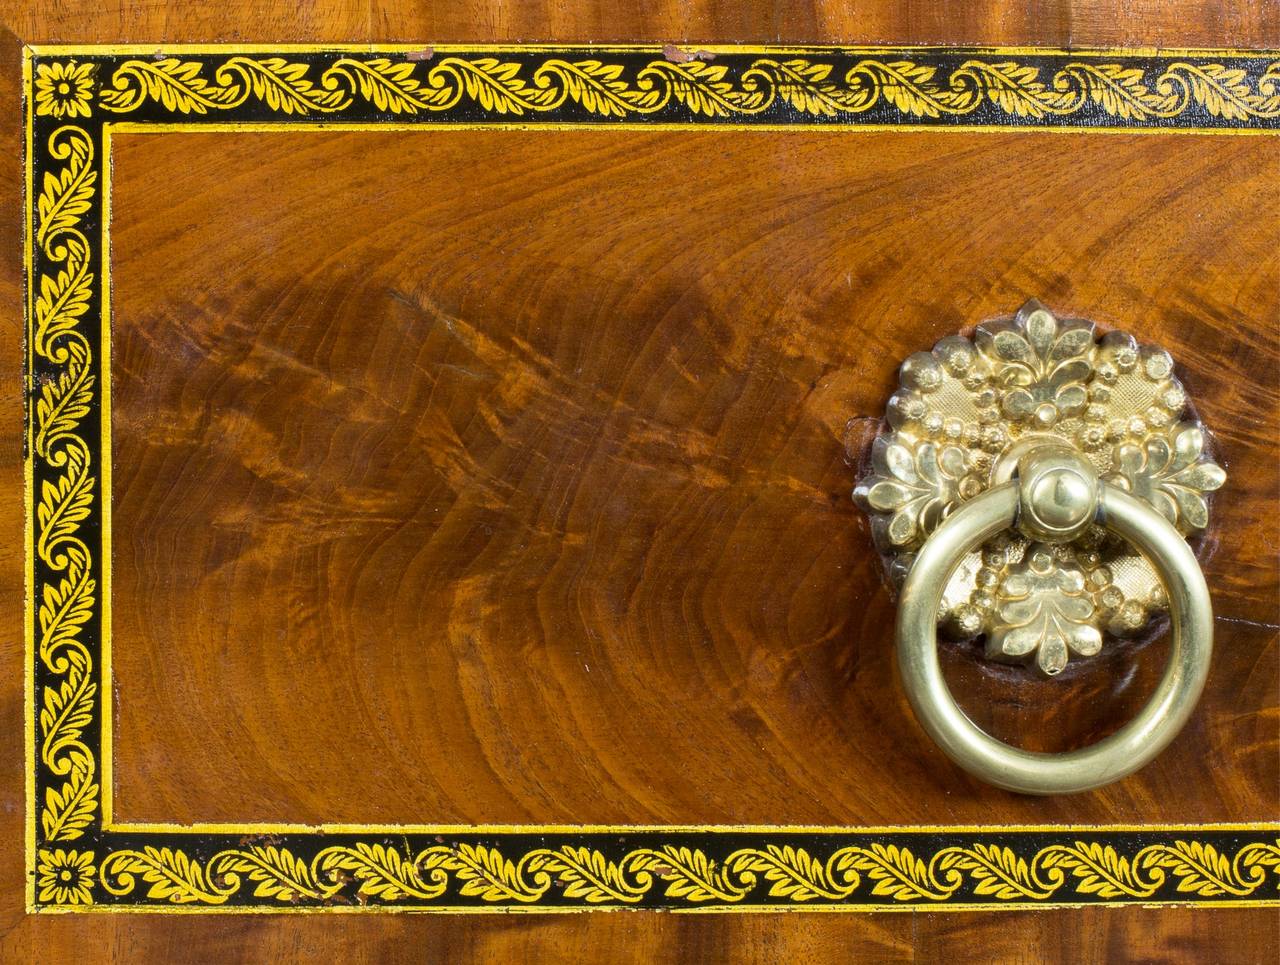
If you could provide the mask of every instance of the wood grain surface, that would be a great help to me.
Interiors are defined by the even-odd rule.
[[[521,821],[1197,821],[1277,818],[1277,417],[1277,159],[1272,138],[899,135],[477,134],[120,137],[115,160],[117,816],[159,820],[290,819]],[[1167,345],[1232,475],[1202,553],[1220,621],[1214,671],[1198,717],[1162,760],[1115,788],[1066,801],[1028,801],[971,784],[926,744],[900,698],[885,644],[892,608],[847,489],[899,358],[963,324],[1010,310],[1027,294]],[[25,916],[22,912],[21,413],[5,405],[1,560],[3,768],[0,958],[37,961],[420,960],[542,961],[593,954],[622,961],[928,960],[1257,962],[1274,955],[1280,923],[1271,911],[1114,908],[1042,913],[681,916],[654,914],[432,918]],[[1268,3],[978,3],[956,13],[932,4],[659,5],[641,13],[596,3],[512,4],[56,4],[7,6],[0,95],[4,197],[18,198],[17,41],[675,40],[1280,46],[1277,9]],[[1047,749],[1091,741],[1139,704],[1163,660],[1161,642],[1127,644],[1096,669],[1040,685],[947,650],[948,674],[985,727]],[[0,377],[11,400],[20,396],[21,274],[12,256],[0,272]],[[18,207],[0,206],[8,251],[18,251]]]
[[[1276,587],[1276,519],[1263,511],[1277,484],[1275,390],[1234,374],[1280,363],[1272,321],[1280,308],[1280,205],[1268,138],[887,133],[367,132],[362,133],[125,135],[114,138],[113,235],[114,654],[116,815],[122,820],[252,822],[939,824],[1252,820],[1273,816],[1280,750],[1276,633],[1255,623]],[[960,327],[1012,308],[1034,293],[1059,310],[1134,329],[1172,351],[1233,476],[1219,503],[1205,566],[1220,617],[1219,648],[1203,710],[1170,751],[1136,777],[1088,795],[1040,800],[991,789],[950,766],[914,722],[893,668],[893,602],[849,487],[902,358]],[[987,663],[973,645],[947,648],[956,688],[972,715],[1004,737],[1034,749],[1061,750],[1091,742],[1134,714],[1164,668],[1163,634],[1150,647],[1125,643],[1051,681]]]

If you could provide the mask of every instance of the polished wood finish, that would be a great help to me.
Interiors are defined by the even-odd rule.
[[[121,820],[250,822],[816,824],[1115,822],[1258,819],[1272,812],[1280,758],[1275,632],[1251,625],[1275,588],[1277,521],[1260,513],[1277,482],[1277,419],[1265,386],[1237,379],[1245,366],[1275,367],[1280,209],[1265,138],[1005,134],[659,133],[595,131],[124,135],[114,139],[113,240],[114,641],[116,814]],[[1207,573],[1222,621],[1210,689],[1193,727],[1141,775],[1088,795],[1041,800],[990,789],[948,765],[910,715],[892,663],[893,602],[849,487],[900,360],[964,324],[1011,309],[1033,291],[1060,311],[1132,328],[1172,351],[1232,474],[1230,496],[1218,500]],[[1134,713],[1164,668],[1164,645],[1125,645],[1050,682],[987,663],[971,645],[946,650],[963,702],[984,724],[1030,748],[1058,750],[1092,741]]]
[[[117,788],[119,817],[159,819],[975,822],[1274,820],[1277,816],[1277,289],[1277,192],[1272,139],[1018,135],[513,135],[491,134],[356,136],[119,138],[116,179]],[[1067,801],[1027,801],[968,783],[918,733],[897,690],[885,642],[892,609],[847,490],[900,358],[963,323],[1013,309],[1026,293],[1169,346],[1232,475],[1203,550],[1218,612],[1219,654],[1198,719],[1163,759],[1121,786]],[[15,406],[0,406],[3,480],[4,746],[1,958],[43,961],[442,956],[506,962],[573,956],[575,948],[614,948],[620,960],[934,959],[1259,961],[1280,943],[1274,912],[1118,909],[1010,914],[284,918],[22,916],[21,422]],[[984,3],[943,14],[941,5],[670,5],[645,14],[596,3],[419,5],[16,5],[2,16],[25,41],[708,40],[1280,46],[1274,5],[1188,3]],[[985,726],[1045,748],[1089,741],[1139,703],[1164,655],[1159,642],[1137,642],[1070,680],[1037,685],[949,648],[949,673]],[[12,256],[0,272],[0,377],[11,400],[20,395],[21,276]],[[0,90],[5,156],[17,160],[16,39],[8,41]],[[9,252],[18,251],[17,207],[0,208]],[[1066,685],[1071,696],[1043,726],[1042,698]],[[4,197],[19,197],[18,165],[0,166]],[[348,760],[379,761],[352,784]],[[237,231],[259,256],[235,259]],[[340,590],[350,610],[318,607]]]

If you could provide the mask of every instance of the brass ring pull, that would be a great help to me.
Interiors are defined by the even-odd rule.
[[[906,694],[920,723],[954,762],[990,784],[1030,794],[1075,793],[1126,777],[1152,760],[1174,739],[1191,715],[1205,685],[1212,651],[1212,612],[1208,588],[1184,535],[1208,524],[1206,493],[1222,485],[1226,474],[1205,455],[1200,424],[1181,420],[1185,401],[1168,356],[1115,332],[1096,343],[1091,323],[1060,320],[1032,301],[1012,320],[981,326],[974,341],[954,337],[908,359],[888,413],[892,430],[876,440],[872,472],[859,483],[854,495],[872,515],[873,532],[901,589],[897,627],[897,659]],[[963,713],[947,688],[936,651],[938,626],[961,638],[986,633],[988,658],[1030,662],[1048,677],[1062,670],[1070,655],[1091,656],[1102,648],[1103,633],[1134,633],[1165,607],[1171,614],[1172,640],[1167,668],[1155,692],[1133,720],[1093,746],[1062,754],[1035,753],[1010,746],[986,734]]]
[[[1097,493],[1086,496],[1051,477],[1060,469],[1050,469],[1034,488],[1011,481],[981,495],[955,512],[932,533],[915,559],[900,598],[897,629],[897,651],[901,676],[916,716],[940,747],[961,767],[988,782],[1007,789],[1032,794],[1071,793],[1093,789],[1129,775],[1155,758],[1180,731],[1195,707],[1207,678],[1212,648],[1212,614],[1208,590],[1194,555],[1172,524],[1141,500],[1096,480]],[[943,679],[936,648],[936,617],[942,589],[969,549],[1044,509],[1073,516],[1081,523],[1097,520],[1139,549],[1155,566],[1168,595],[1172,619],[1172,643],[1167,669],[1155,692],[1138,716],[1107,738],[1087,748],[1063,754],[1034,753],[1012,747],[985,734],[958,708]],[[1067,463],[1071,455],[1054,453]],[[1022,463],[1039,455],[1033,451]]]

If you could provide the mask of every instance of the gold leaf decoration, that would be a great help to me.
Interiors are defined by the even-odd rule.
[[[65,648],[71,647],[87,662],[83,646],[77,639],[81,629],[92,617],[96,582],[90,578],[87,554],[81,547],[73,547],[67,551],[66,575],[56,583],[45,583],[38,612],[40,632],[39,657],[55,673],[66,672],[68,658],[59,654]]]
[[[665,892],[667,897],[680,898],[696,903],[711,901],[736,902],[745,896],[749,889],[733,885],[727,880],[723,870],[700,849],[692,849],[687,846],[669,845],[657,850],[645,849],[631,852],[621,864],[626,873],[655,876],[668,882]]]
[[[1067,92],[1074,83],[1078,96],[1069,102],[1070,110],[1078,110],[1084,97],[1107,114],[1127,120],[1144,120],[1150,117],[1165,116],[1176,99],[1171,95],[1159,95],[1146,86],[1142,69],[1116,64],[1073,63],[1066,66],[1055,78],[1054,88]]]
[[[337,60],[324,76],[324,82],[332,86],[338,78],[345,79],[360,96],[374,105],[379,110],[399,114],[415,114],[424,110],[437,110],[450,99],[450,93],[446,89],[425,87],[413,76],[414,64],[410,62],[393,62],[385,58],[378,58],[364,62],[345,57]]]
[[[654,88],[633,87],[622,77],[623,69],[622,64],[609,64],[596,60],[584,60],[571,63],[553,58],[540,66],[534,76],[535,83],[542,87],[558,82],[562,92],[560,97],[548,103],[545,109],[553,109],[560,106],[566,98],[598,116],[622,118],[632,113],[650,113],[660,108],[664,102],[661,92]]]
[[[339,884],[343,875],[349,875],[359,881],[358,894],[364,897],[392,901],[408,898],[430,900],[439,897],[446,890],[447,874],[440,868],[436,868],[429,881],[421,876],[416,862],[407,861],[397,850],[378,844],[373,845],[359,843],[352,847],[334,847],[323,850],[313,863],[318,869],[317,877]]]
[[[92,723],[97,687],[86,671],[88,663],[82,654],[76,653],[69,658],[73,664],[59,685],[45,688],[39,722],[42,740],[40,759],[57,774],[66,774],[71,766],[68,761],[59,759],[61,752],[71,746],[81,751],[81,756],[88,756],[88,751],[79,743],[83,730]]]
[[[626,881],[620,866],[608,860],[600,851],[584,847],[566,846],[557,850],[542,850],[533,852],[527,860],[527,870],[533,873],[547,873],[564,886],[564,897],[581,899],[593,904],[609,901],[632,903],[640,900],[645,892],[644,888],[633,886]]]
[[[40,385],[34,407],[33,450],[55,474],[40,481],[35,509],[35,555],[56,574],[45,576],[36,588],[37,656],[54,678],[37,688],[40,760],[54,779],[40,792],[40,826],[45,842],[68,841],[82,837],[96,816],[100,800],[93,749],[84,740],[85,731],[93,724],[98,692],[89,651],[80,636],[93,615],[96,589],[89,548],[79,534],[94,509],[96,480],[90,470],[90,449],[79,433],[80,423],[91,415],[95,382],[89,341],[76,329],[89,307],[95,275],[89,271],[90,245],[80,226],[93,203],[98,179],[92,138],[82,129],[70,125],[56,128],[47,139],[48,157],[63,164],[45,172],[34,206],[34,240],[47,265],[33,279],[32,351],[60,369]]]
[[[756,61],[744,76],[744,83],[757,74],[766,77],[780,99],[789,106],[802,114],[831,117],[843,113],[854,113],[866,110],[874,101],[874,95],[864,86],[841,86],[829,80],[832,69],[831,65],[811,62],[801,59],[793,59],[783,62],[764,60]]]
[[[546,109],[555,99],[554,91],[530,86],[519,76],[520,64],[484,57],[473,60],[447,56],[427,75],[432,86],[452,90],[452,97],[439,109],[446,109],[457,103],[464,94],[483,109],[502,115],[521,115]]]
[[[1280,850],[1270,854],[1265,847],[1243,850],[1234,862],[1212,845],[1204,842],[1178,840],[1171,845],[1158,845],[1146,848],[1140,854],[1136,862],[1145,870],[1158,869],[1171,873],[1177,880],[1178,892],[1208,896],[1225,895],[1244,896],[1253,891],[1265,876],[1265,871],[1260,877],[1256,874],[1247,879],[1242,876],[1242,869],[1252,869],[1271,858],[1273,868],[1280,857]],[[1254,859],[1251,864],[1241,865],[1247,854]]]
[[[140,850],[125,849],[113,852],[102,861],[99,872],[102,885],[110,893],[119,896],[130,894],[136,888],[139,875],[148,888],[146,894],[149,899],[176,904],[223,904],[235,890],[234,886],[227,890],[216,889],[207,879],[202,866],[188,857],[184,852],[167,847],[157,848],[148,846]]]
[[[1023,899],[1042,900],[1051,897],[1053,886],[1044,887],[1033,878],[1030,864],[1009,847],[977,843],[971,847],[943,850],[937,863],[940,871],[965,871],[973,881],[975,894],[1004,901]]]
[[[743,849],[731,855],[726,863],[728,869],[749,887],[754,884],[755,876],[762,876],[770,884],[769,897],[779,897],[801,902],[823,899],[837,900],[847,897],[857,889],[860,879],[850,866],[846,866],[841,880],[837,882],[832,872],[802,847],[769,845],[764,849]]]
[[[350,99],[342,90],[319,88],[307,77],[310,68],[304,63],[292,63],[281,57],[260,59],[238,56],[230,59],[217,71],[216,76],[220,83],[230,86],[233,79],[238,78],[256,99],[263,101],[269,109],[288,115],[339,111],[350,104]]]
[[[867,848],[857,847],[846,848],[837,853],[835,867],[839,869],[852,868],[863,873],[876,882],[872,891],[874,895],[892,898],[896,901],[908,901],[917,899],[944,900],[960,885],[957,877],[950,888],[938,882],[928,865],[912,853],[910,849],[895,844],[886,846],[876,843]]]
[[[100,104],[106,110],[119,113],[135,110],[148,99],[158,102],[167,110],[185,114],[200,114],[236,106],[244,101],[244,88],[237,86],[222,86],[211,83],[201,76],[202,63],[165,58],[157,61],[128,60],[115,70],[110,87],[104,87],[100,94]]]
[[[287,902],[303,899],[318,899],[326,897],[338,889],[338,884],[322,889],[317,883],[308,865],[286,849],[271,845],[224,851],[214,856],[208,864],[212,875],[233,885],[235,876],[243,875],[256,884],[254,897],[272,898]]]
[[[1129,858],[1119,854],[1111,844],[1078,841],[1073,845],[1056,845],[1045,849],[1037,855],[1034,864],[1045,869],[1064,869],[1071,872],[1077,880],[1076,890],[1084,894],[1094,894],[1104,898],[1135,897],[1149,897],[1158,886],[1158,882],[1144,881],[1135,875],[1133,865]]]
[[[896,61],[888,63],[872,60],[862,60],[846,74],[846,81],[852,85],[859,85],[870,106],[881,98],[905,115],[934,118],[947,114],[963,113],[977,106],[977,97],[968,96],[962,91],[945,90],[930,82],[937,69],[907,61]]]
[[[498,849],[480,845],[460,844],[456,848],[440,847],[429,849],[420,856],[419,861],[424,870],[443,869],[454,873],[462,884],[461,894],[492,902],[510,900],[524,903],[536,901],[547,888],[531,888],[522,878],[515,864],[504,857]]]
[[[86,448],[78,447],[68,451],[65,462],[66,470],[53,481],[45,481],[40,488],[40,496],[36,509],[38,528],[37,550],[43,561],[56,568],[64,568],[67,564],[66,556],[57,552],[59,544],[73,539],[80,526],[88,517],[93,503],[95,479],[88,472]]]
[[[67,754],[67,767],[62,773],[69,773],[67,780],[56,787],[50,786],[45,789],[44,805],[41,816],[41,827],[46,841],[69,841],[80,837],[93,818],[98,804],[99,787],[94,778],[94,766],[92,757],[78,749]]]
[[[1178,894],[1238,898],[1255,895],[1272,873],[1280,874],[1280,842],[1250,842],[1231,856],[1208,842],[1178,840],[1144,847],[1132,859],[1101,841],[1047,845],[1028,858],[1009,845],[983,842],[942,847],[925,858],[898,844],[875,843],[838,848],[824,860],[801,847],[783,843],[737,849],[720,865],[700,849],[679,845],[634,849],[615,862],[599,850],[585,846],[539,847],[511,859],[492,846],[475,844],[429,846],[414,858],[386,844],[362,842],[324,848],[309,861],[278,845],[232,849],[217,853],[205,865],[181,850],[149,848],[111,852],[102,863],[102,884],[117,897],[134,893],[140,876],[149,899],[178,904],[223,904],[236,895],[288,906],[344,901],[350,893],[363,902],[438,902],[455,882],[460,895],[496,905],[530,905],[550,894],[592,905],[635,906],[663,882],[665,897],[693,907],[740,904],[752,894],[794,906],[847,902],[860,897],[934,906],[964,895],[1009,904],[1042,904],[1056,898],[1072,881],[1074,893],[1103,901],[1153,898],[1170,876],[1177,880]]]
[[[95,872],[94,852],[57,849],[40,849],[36,856],[35,881],[38,900],[56,905],[73,907],[93,904],[94,897],[92,892]]]
[[[1175,62],[1150,85],[1142,68],[1117,62],[1072,62],[1050,75],[1042,67],[1014,60],[969,59],[940,79],[938,67],[906,59],[862,59],[835,81],[832,63],[800,57],[755,59],[736,76],[724,62],[654,60],[639,66],[630,78],[624,65],[599,55],[574,61],[553,56],[531,67],[526,80],[524,64],[491,56],[447,56],[433,63],[422,77],[417,62],[384,56],[361,60],[345,56],[335,59],[316,85],[309,77],[310,65],[280,57],[233,57],[216,68],[212,82],[203,76],[205,63],[173,59],[123,62],[98,96],[103,109],[124,114],[150,101],[176,114],[201,114],[238,107],[250,97],[285,115],[345,111],[357,97],[380,111],[406,115],[452,109],[465,99],[496,116],[552,112],[570,101],[595,117],[616,118],[653,113],[675,102],[694,116],[718,118],[759,114],[780,100],[801,116],[824,117],[863,112],[881,102],[903,116],[934,119],[975,113],[985,101],[1007,117],[1039,119],[1076,113],[1087,106],[1124,121],[1174,117],[1197,105],[1216,117],[1234,121],[1280,116],[1280,90],[1275,90],[1277,64],[1253,80],[1242,67]]]
[[[725,117],[733,115],[758,113],[767,107],[770,99],[764,91],[753,88],[738,89],[727,79],[728,69],[725,65],[697,60],[684,63],[652,62],[639,75],[640,82],[656,82],[664,86],[668,97],[687,108],[692,114],[710,117]]]
[[[1184,63],[1171,65],[1159,83],[1175,83],[1188,87],[1191,100],[1204,107],[1213,116],[1233,120],[1244,120],[1252,116],[1269,116],[1272,112],[1262,103],[1263,99],[1252,91],[1243,69],[1214,64],[1200,66]]]
[[[45,458],[50,458],[52,448],[62,441],[68,441],[75,445],[81,444],[76,432],[81,421],[90,414],[95,380],[90,368],[87,350],[81,342],[73,342],[68,345],[68,360],[66,366],[56,379],[44,384],[35,408],[36,432],[34,442],[35,451]]]
[[[56,159],[64,159],[69,162],[57,171],[46,171],[42,180],[42,189],[36,203],[36,244],[44,245],[50,236],[74,226],[90,208],[97,179],[97,172],[93,165],[94,154],[92,141],[77,128],[65,127],[55,134],[50,144],[50,153]]]
[[[88,246],[83,237],[77,234],[64,240],[58,250],[65,255],[65,266],[52,274],[45,273],[40,276],[38,288],[39,293],[35,301],[35,322],[34,343],[38,353],[49,357],[56,362],[65,361],[64,355],[51,351],[51,346],[61,338],[74,330],[80,319],[88,310],[95,276],[89,271]]]

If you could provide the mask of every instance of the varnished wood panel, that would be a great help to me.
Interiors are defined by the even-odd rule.
[[[0,865],[0,956],[13,961],[212,961],[336,957],[356,961],[384,961],[425,956],[503,962],[579,957],[586,948],[624,960],[930,960],[974,957],[1012,961],[1182,961],[1253,962],[1270,956],[1280,940],[1276,915],[1268,911],[1104,909],[1033,914],[775,915],[694,917],[644,914],[524,918],[499,917],[332,919],[251,916],[205,920],[127,916],[23,916],[21,901],[23,861],[12,844]],[[584,0],[542,5],[506,3],[396,4],[390,11],[369,3],[298,4],[77,2],[5,3],[0,19],[14,29],[0,50],[0,143],[9,162],[0,165],[0,189],[9,200],[20,194],[16,53],[21,40],[98,42],[367,40],[664,40],[1098,44],[1280,46],[1277,8],[1267,2],[994,2],[953,6],[901,3],[805,6],[677,4],[626,8]],[[1,828],[8,841],[20,841],[23,808],[21,663],[22,524],[20,508],[22,424],[15,406],[0,406],[0,434],[9,457],[0,461],[5,500],[1,501],[0,610],[7,629],[0,637],[5,686],[0,691]],[[0,339],[0,382],[10,400],[20,396],[19,207],[0,204],[0,225],[9,255],[0,260]],[[1268,633],[1277,618],[1274,586],[1270,598],[1228,617],[1249,632]],[[1274,366],[1264,360],[1237,373],[1245,389],[1275,392]],[[1277,493],[1262,483],[1245,495],[1254,518],[1266,518]],[[1246,411],[1229,378],[1218,382],[1229,412]],[[1255,738],[1248,720],[1234,734],[1222,729],[1223,739],[1248,744]],[[1275,696],[1264,661],[1251,687]],[[1274,560],[1274,544],[1261,542],[1256,555]]]
[[[1276,587],[1276,519],[1262,510],[1277,483],[1275,388],[1236,379],[1244,365],[1275,366],[1280,209],[1266,138],[961,134],[436,133],[124,135],[116,140],[114,202],[114,634],[117,814],[122,820],[467,823],[778,823],[811,824],[1111,822],[1260,819],[1275,816],[1277,648],[1273,629],[1252,624]],[[900,359],[962,325],[1011,309],[1032,293],[1061,310],[1128,327],[1172,350],[1232,473],[1206,565],[1220,615],[1219,651],[1203,711],[1171,751],[1137,777],[1085,796],[1035,800],[980,785],[947,764],[914,722],[893,673],[891,600],[849,486]],[[1031,748],[1058,750],[1095,740],[1141,706],[1163,667],[1162,643],[1129,645],[1046,683],[952,646],[948,663],[969,710],[988,727]]]

